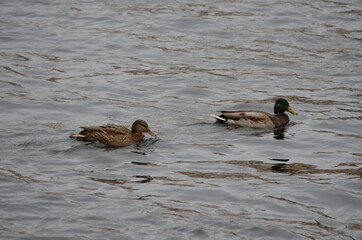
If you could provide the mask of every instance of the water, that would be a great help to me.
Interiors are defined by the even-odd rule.
[[[1,108],[0,157],[0,239],[269,239],[362,239],[361,181],[362,57],[362,5],[360,1],[151,1],[34,1],[5,1],[0,2],[0,104]],[[159,141],[149,138],[141,144],[117,149],[106,149],[98,145],[89,145],[69,139],[68,134],[79,131],[79,126],[112,123],[130,126],[135,119],[144,119],[159,136]],[[271,112],[277,97],[285,97],[300,115],[291,117],[291,124],[281,132],[270,130],[236,129],[215,124],[210,115],[224,109],[253,109]]]

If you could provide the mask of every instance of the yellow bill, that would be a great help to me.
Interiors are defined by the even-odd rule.
[[[298,113],[293,110],[290,106],[288,106],[287,111],[288,112],[295,115],[298,115]]]

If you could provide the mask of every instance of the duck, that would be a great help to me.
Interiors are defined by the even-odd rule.
[[[106,145],[116,147],[122,147],[126,146],[142,141],[144,138],[143,132],[152,136],[158,136],[150,130],[148,125],[146,121],[142,120],[136,120],[132,125],[131,130],[124,126],[120,125],[111,124],[100,126],[91,126],[79,127],[84,130],[76,134],[71,134],[70,137],[78,140],[82,140],[86,141],[95,142],[97,141]]]
[[[284,112],[288,112],[294,115],[298,115],[298,113],[293,110],[286,99],[281,98],[276,100],[274,107],[274,115],[263,111],[221,111],[222,115],[212,115],[219,123],[223,123],[229,125],[245,127],[258,128],[278,128],[286,126],[289,122],[289,116]]]

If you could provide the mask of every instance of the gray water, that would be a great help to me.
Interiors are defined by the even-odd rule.
[[[173,1],[123,1],[109,0],[87,1],[1,0],[0,8],[0,239],[237,239],[362,239],[362,187],[361,183],[362,147],[362,62],[362,2],[358,0],[342,1],[277,1],[191,0]],[[130,126],[135,119],[145,119],[160,140],[149,137],[142,143],[118,149],[110,149],[69,139],[68,134],[80,131],[79,126],[113,123]],[[272,112],[275,99],[285,97],[299,116],[292,116],[289,126],[281,131],[232,128],[216,124],[210,115],[224,109],[259,110]]]

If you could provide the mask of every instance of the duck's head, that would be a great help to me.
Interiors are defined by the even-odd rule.
[[[284,99],[278,99],[275,104],[274,109],[274,114],[280,114],[285,112],[286,111],[292,114],[297,115],[298,115],[289,105],[288,101]]]
[[[136,120],[132,125],[132,133],[140,134],[141,133],[146,133],[152,136],[158,136],[152,132],[149,128],[147,122],[143,120]]]

